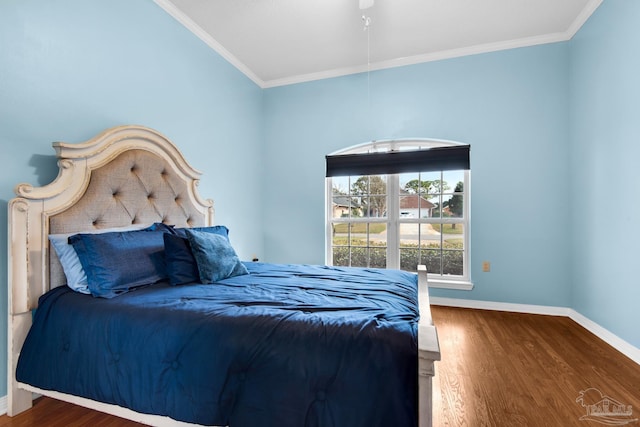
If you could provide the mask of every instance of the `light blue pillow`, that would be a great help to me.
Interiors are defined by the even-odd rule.
[[[196,261],[201,283],[213,283],[231,277],[248,274],[248,271],[244,265],[239,259],[235,251],[226,237],[221,235],[188,229],[185,229],[194,257]]]
[[[52,234],[48,236],[49,240],[53,246],[61,264],[69,287],[75,291],[86,294],[90,294],[86,274],[72,245],[68,243],[68,237],[79,233],[74,233],[60,234]],[[131,226],[103,229],[86,232],[90,234],[98,234],[116,231],[127,231],[143,229],[149,227],[149,224],[136,224]]]

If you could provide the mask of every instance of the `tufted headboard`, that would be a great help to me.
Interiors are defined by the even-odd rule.
[[[65,284],[65,278],[55,252],[49,248],[48,234],[79,232],[103,228],[162,222],[183,227],[209,225],[213,223],[213,201],[199,198],[196,188],[200,174],[187,163],[175,145],[157,131],[139,126],[120,126],[105,131],[87,142],[77,144],[53,143],[58,159],[59,173],[54,182],[42,187],[20,184],[16,188],[17,197],[9,203],[10,268],[9,279],[10,289],[10,312],[16,314],[35,309],[39,297],[51,288]]]
[[[59,174],[53,182],[40,188],[27,184],[20,184],[14,188],[17,196],[8,203],[8,379],[7,411],[10,416],[31,407],[32,393],[20,388],[14,375],[19,354],[32,322],[32,310],[37,307],[39,297],[52,288],[65,284],[65,277],[54,250],[50,249],[48,234],[80,232],[104,228],[161,222],[183,226],[213,225],[213,201],[199,198],[197,189],[200,173],[189,165],[174,144],[156,130],[132,125],[112,128],[83,143],[73,144],[58,142],[52,143],[58,158]]]

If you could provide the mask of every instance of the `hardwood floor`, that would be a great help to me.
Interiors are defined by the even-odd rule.
[[[601,426],[605,424],[579,419],[587,414],[587,408],[576,401],[582,391],[592,388],[621,403],[632,406],[632,415],[625,420],[640,418],[640,367],[629,359],[568,318],[433,306],[432,315],[438,331],[442,360],[436,364],[436,375],[434,379],[434,427],[483,426],[510,427],[514,426],[551,427],[580,426],[584,427]],[[132,427],[140,424],[43,397],[29,411],[12,418],[0,416],[0,427],[81,427]],[[594,398],[593,390],[586,393],[583,402]],[[633,421],[629,426],[640,426],[640,421]]]
[[[88,426],[93,427],[141,427],[141,424],[99,412],[90,410],[82,407],[44,397],[36,400],[32,408],[14,417],[9,417],[6,415],[0,416],[0,427],[84,427]]]
[[[560,317],[432,306],[432,316],[438,332],[442,361],[437,363],[434,381],[434,426],[586,426],[604,425],[593,421],[579,419],[587,414],[587,408],[576,401],[582,391],[592,388],[621,403],[632,406],[633,416],[621,418],[628,421],[640,417],[640,367],[625,356],[568,318]],[[593,390],[586,392],[583,402],[596,403],[600,394]],[[640,425],[638,420],[630,425]]]

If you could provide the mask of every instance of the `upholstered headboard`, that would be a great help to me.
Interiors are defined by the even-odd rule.
[[[201,200],[196,190],[200,173],[188,164],[173,143],[155,130],[139,126],[122,126],[107,130],[89,141],[79,144],[53,143],[58,158],[59,174],[52,184],[35,188],[27,183],[16,186],[17,197],[9,205],[10,241],[10,285],[13,289],[11,307],[12,313],[21,313],[36,308],[38,297],[51,288],[65,284],[65,278],[55,252],[49,247],[48,234],[79,232],[103,228],[162,222],[183,227],[209,225],[213,222],[212,200]]]
[[[58,158],[59,173],[54,182],[39,188],[25,183],[18,185],[15,190],[17,197],[8,202],[8,384],[7,413],[13,415],[31,407],[32,393],[19,388],[14,375],[20,350],[31,325],[33,309],[37,307],[39,297],[51,288],[65,284],[65,277],[55,252],[50,249],[48,234],[79,232],[112,227],[161,222],[183,226],[213,225],[213,201],[199,198],[197,189],[200,173],[189,165],[174,144],[157,131],[140,126],[122,126],[109,129],[84,143],[70,144],[60,142],[52,143]]]

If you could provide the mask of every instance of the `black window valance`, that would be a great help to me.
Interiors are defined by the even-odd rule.
[[[372,153],[326,155],[326,177],[338,176],[392,174],[411,172],[421,172],[455,170],[470,170],[469,154],[470,150],[470,145],[457,145],[453,146],[437,147],[428,149],[405,151],[396,151]]]

